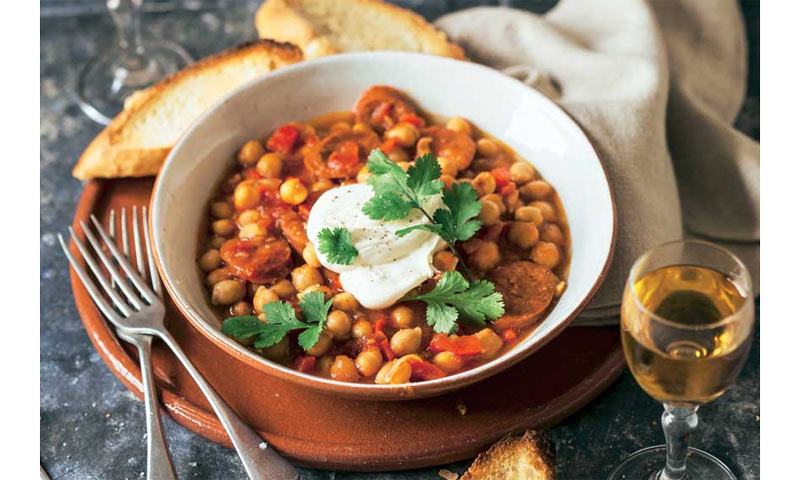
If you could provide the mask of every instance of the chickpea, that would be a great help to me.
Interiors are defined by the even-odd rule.
[[[354,323],[352,330],[352,334],[354,338],[362,338],[372,334],[372,325],[369,321],[365,320],[359,320]]]
[[[310,265],[305,264],[294,269],[291,274],[293,284],[297,291],[302,291],[313,285],[319,285],[323,283],[323,278],[318,269]]]
[[[470,264],[479,270],[484,271],[489,270],[498,264],[500,260],[500,254],[498,245],[494,242],[475,239],[475,247],[470,255],[469,260]]]
[[[227,280],[222,280],[215,284],[212,290],[212,305],[229,305],[237,302],[245,296],[246,290],[244,284],[238,280],[226,279]]]
[[[392,310],[390,316],[392,321],[392,325],[401,329],[407,329],[415,326],[415,315],[413,309],[406,305],[399,305]]]
[[[238,210],[242,210],[255,207],[260,203],[261,197],[260,193],[255,187],[254,182],[245,181],[237,185],[234,191],[233,197],[234,205]]]
[[[331,125],[329,129],[331,133],[342,132],[340,133],[350,132],[352,127],[351,123],[346,121],[337,121]]]
[[[244,144],[240,149],[237,155],[237,159],[242,165],[249,166],[255,164],[265,152],[265,149],[258,140],[251,140]]]
[[[333,334],[327,330],[323,330],[320,334],[318,339],[316,343],[310,348],[306,350],[306,354],[316,357],[320,356],[326,353],[331,347],[333,343]]]
[[[452,373],[462,368],[463,362],[460,356],[448,351],[438,352],[433,358],[432,363],[447,373]]]
[[[547,182],[543,180],[535,180],[527,183],[523,186],[524,192],[523,198],[529,200],[543,200],[548,198],[554,191],[552,186]]]
[[[501,214],[506,212],[506,206],[502,196],[500,194],[495,193],[484,196],[481,200],[484,200],[493,202],[500,208]]]
[[[367,182],[367,181],[371,175],[369,168],[366,165],[360,169],[355,180],[359,183],[363,183]]]
[[[308,293],[317,291],[322,293],[325,301],[331,299],[333,293],[331,288],[327,286],[321,285],[313,285],[302,291],[297,294],[298,299],[300,300]]]
[[[241,300],[236,303],[230,308],[230,313],[234,316],[238,316],[249,315],[253,312],[251,306],[247,301]]]
[[[286,359],[290,353],[290,344],[289,337],[285,336],[282,340],[275,344],[265,348],[258,350],[258,353],[268,359],[274,361],[279,362]]]
[[[502,197],[505,205],[508,210],[513,212],[514,207],[515,207],[519,200],[519,192],[513,183],[508,186],[512,188],[510,188],[503,193]]]
[[[397,164],[403,171],[407,172],[411,165],[411,162],[398,162]]]
[[[409,162],[410,158],[408,154],[404,149],[400,148],[394,148],[386,155],[390,160],[396,163],[405,162]]]
[[[396,359],[386,363],[381,368],[376,375],[375,382],[381,384],[399,384],[406,383],[410,380],[412,372],[411,366],[407,359],[405,358]]]
[[[441,169],[442,175],[448,175],[454,177],[458,174],[458,169],[454,162],[446,158],[442,157],[436,157]]]
[[[224,268],[218,268],[218,269],[211,271],[207,276],[206,280],[208,285],[213,286],[222,281],[232,278],[232,276],[228,269]]]
[[[299,179],[295,178],[290,178],[283,182],[280,187],[280,197],[285,202],[294,205],[298,205],[304,202],[308,195],[307,189]]]
[[[279,300],[279,297],[271,290],[264,286],[260,286],[256,291],[253,297],[253,308],[259,313],[263,312],[265,306],[268,304]]]
[[[341,340],[350,336],[352,325],[352,320],[349,314],[341,310],[332,310],[327,317],[326,328],[333,334],[336,339]]]
[[[333,296],[332,307],[336,309],[341,310],[345,312],[353,312],[357,309],[359,305],[357,300],[354,295],[348,292],[342,292]]]
[[[476,141],[476,148],[481,157],[492,157],[499,152],[499,147],[496,142],[488,138],[482,138]]]
[[[354,124],[352,128],[353,133],[360,134],[367,134],[374,133],[373,131],[367,124],[359,122],[359,123]]]
[[[489,172],[482,172],[477,174],[475,178],[472,181],[472,185],[478,193],[479,198],[480,197],[494,193],[496,188],[496,182],[494,176]]]
[[[309,241],[304,248],[302,253],[302,257],[305,262],[313,267],[321,267],[321,264],[316,254],[313,244]]]
[[[465,134],[471,137],[472,135],[472,127],[469,121],[468,121],[462,117],[454,116],[449,119],[446,123],[446,128],[457,132]]]
[[[494,358],[503,346],[503,339],[490,328],[485,328],[474,334],[479,340],[484,351],[479,356],[480,359],[485,361]]]
[[[515,210],[515,220],[523,222],[531,222],[537,226],[541,226],[543,224],[544,220],[543,216],[541,212],[538,208],[531,206],[523,206]]]
[[[510,170],[510,176],[512,181],[518,184],[526,184],[534,179],[536,172],[535,168],[529,163],[522,161],[518,161],[511,165]]]
[[[558,247],[556,244],[549,242],[539,242],[532,248],[531,257],[535,263],[551,269],[555,268],[560,263],[561,255]]]
[[[456,181],[454,177],[450,175],[442,175],[440,178],[440,182],[441,180],[445,189],[450,189]]]
[[[257,210],[253,209],[247,209],[238,215],[238,221],[239,225],[243,227],[247,225],[257,223],[261,219],[261,215]]]
[[[317,358],[315,366],[316,375],[326,378],[330,378],[330,370],[334,360],[333,356],[326,355]]]
[[[317,193],[326,191],[331,189],[335,187],[335,184],[331,181],[327,179],[323,179],[315,182],[310,185],[309,190],[310,193]]]
[[[212,222],[212,231],[216,234],[225,237],[230,236],[233,232],[235,228],[234,222],[230,219],[222,219]]]
[[[451,271],[455,271],[458,263],[458,259],[452,252],[447,250],[443,250],[435,254],[433,258],[433,266],[438,270],[444,272]]]
[[[256,170],[262,177],[269,178],[279,178],[281,175],[283,161],[280,153],[274,152],[270,152],[261,156],[256,165]]]
[[[431,153],[431,147],[433,140],[431,137],[422,137],[417,141],[416,148],[416,157],[421,156],[426,153]]]
[[[354,361],[349,357],[342,355],[337,355],[335,358],[333,363],[330,368],[330,376],[335,380],[351,383],[357,381],[359,375]]]
[[[540,227],[540,237],[543,241],[553,243],[559,246],[563,245],[564,241],[564,237],[563,233],[561,229],[557,224],[553,223],[547,223]]]
[[[420,327],[408,328],[397,331],[392,337],[390,342],[390,346],[392,350],[396,355],[401,356],[418,352],[421,345],[422,335],[422,331]]]
[[[211,215],[216,218],[219,219],[229,218],[233,216],[234,211],[233,207],[230,203],[223,201],[219,201],[211,203],[210,208]]]
[[[539,232],[534,223],[526,222],[513,222],[510,227],[507,236],[508,240],[515,245],[521,248],[531,248],[538,240],[539,236]]]
[[[543,217],[546,222],[552,222],[556,221],[556,211],[552,204],[542,201],[536,201],[530,204],[539,209]]]
[[[360,352],[355,361],[356,368],[360,374],[367,377],[375,375],[379,370],[383,363],[383,357],[380,351],[376,348],[369,348]]]
[[[395,139],[400,146],[405,147],[410,147],[416,143],[420,136],[419,130],[412,124],[406,122],[402,122],[397,124],[387,131],[384,135],[386,139]]]
[[[239,236],[240,239],[252,239],[258,237],[262,237],[266,235],[266,229],[261,225],[257,223],[252,223],[245,225],[240,229]]]
[[[218,235],[214,235],[210,243],[212,248],[219,249],[227,240],[227,238]]]
[[[283,299],[288,298],[295,294],[296,290],[292,283],[286,279],[282,279],[271,286],[270,290],[274,292],[279,298]]]
[[[219,267],[222,262],[220,254],[217,249],[210,249],[201,256],[199,261],[199,265],[201,269],[205,272],[209,272]]]
[[[479,220],[485,225],[492,225],[498,222],[502,213],[500,207],[493,201],[484,198],[481,199],[481,209],[478,216]]]

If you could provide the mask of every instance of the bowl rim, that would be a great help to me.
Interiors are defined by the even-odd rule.
[[[607,171],[596,148],[590,138],[573,117],[553,101],[535,89],[494,69],[480,64],[427,54],[393,51],[370,51],[339,54],[301,62],[266,73],[244,84],[218,101],[190,125],[170,152],[156,175],[150,199],[149,231],[153,246],[155,263],[165,289],[182,315],[205,336],[224,351],[254,368],[282,379],[307,386],[313,389],[351,398],[368,398],[375,400],[400,400],[432,396],[468,386],[498,373],[520,362],[548,343],[570,325],[593,298],[607,276],[614,254],[618,232],[618,217],[615,197]],[[585,139],[603,173],[611,207],[612,225],[608,251],[602,268],[594,283],[580,302],[565,316],[564,320],[534,343],[512,354],[506,353],[483,365],[438,379],[397,385],[389,385],[341,382],[301,372],[271,361],[258,355],[226,336],[195,312],[185,301],[163,264],[158,239],[160,232],[153,223],[160,206],[155,202],[163,187],[164,174],[193,132],[220,108],[223,104],[269,78],[277,78],[327,63],[345,63],[353,59],[395,57],[456,64],[461,68],[466,68],[496,76],[497,81],[527,94],[537,96],[558,115],[563,115],[567,125]]]

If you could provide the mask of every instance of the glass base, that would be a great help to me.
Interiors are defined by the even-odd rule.
[[[662,445],[644,448],[632,454],[609,475],[608,480],[673,480],[660,478],[659,475],[664,466],[666,457],[666,445]],[[687,462],[687,471],[682,480],[736,480],[736,478],[727,466],[714,456],[706,452],[690,447]]]
[[[78,80],[78,95],[79,105],[86,115],[97,122],[106,125],[122,110],[126,98],[136,91],[151,86],[166,76],[179,70],[193,61],[191,57],[180,45],[166,41],[145,42],[143,52],[139,55],[127,56],[118,48],[110,49],[92,60],[83,67]]]

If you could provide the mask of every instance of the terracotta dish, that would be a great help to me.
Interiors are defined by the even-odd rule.
[[[152,202],[152,229],[157,262],[169,292],[178,307],[199,331],[236,358],[262,371],[306,386],[349,397],[392,400],[429,396],[469,385],[518,362],[553,338],[581,311],[599,285],[611,258],[615,232],[615,212],[611,193],[604,170],[589,141],[573,121],[544,96],[506,76],[474,64],[425,55],[379,52],[336,56],[290,67],[266,76],[238,90],[201,117],[172,151],[156,181]],[[265,138],[279,126],[332,112],[348,110],[365,89],[375,84],[391,86],[408,95],[428,111],[448,117],[457,115],[470,119],[479,130],[502,140],[522,158],[529,160],[558,193],[570,228],[572,248],[569,270],[561,273],[569,286],[535,330],[497,358],[442,378],[395,385],[341,382],[312,375],[269,361],[222,334],[218,316],[211,307],[197,263],[199,234],[207,228],[207,204],[230,166],[233,153],[248,140]]]

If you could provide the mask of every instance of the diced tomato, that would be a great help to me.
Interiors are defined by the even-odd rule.
[[[431,363],[423,360],[411,359],[410,358],[409,363],[412,369],[412,378],[419,380],[432,380],[444,377],[446,375],[442,370]]]
[[[500,189],[510,184],[511,180],[509,168],[505,167],[498,167],[491,170],[490,174],[491,173],[495,180],[496,186]]]
[[[502,339],[507,343],[511,343],[517,340],[518,336],[516,330],[513,328],[508,328],[504,330],[503,330],[501,334]]]
[[[344,141],[339,144],[336,149],[329,156],[327,162],[328,167],[333,171],[338,172],[345,172],[350,171],[358,165],[359,161],[359,149],[358,144],[354,141]]]
[[[299,371],[305,373],[310,373],[314,371],[316,362],[316,357],[310,356],[300,356],[295,359],[294,368]]]
[[[392,350],[391,350],[389,342],[385,334],[381,331],[375,333],[375,339],[377,343],[387,360],[393,360],[396,356]]]
[[[315,135],[310,135],[312,136],[308,136],[305,140],[304,145],[308,146],[312,146],[313,145],[319,141],[319,138]]]
[[[444,351],[448,351],[463,356],[482,354],[483,350],[479,339],[473,335],[459,336],[452,338],[442,333],[438,333],[433,335],[428,347],[430,351],[436,353]]]
[[[385,154],[387,154],[396,148],[398,144],[398,140],[395,138],[391,138],[386,140],[385,140],[381,146],[380,145],[380,150]]]
[[[305,203],[298,206],[298,212],[303,219],[307,221],[310,215],[311,207]]]
[[[404,115],[400,118],[400,122],[404,122],[409,123],[413,125],[418,128],[425,126],[425,120],[413,113],[409,113]]]
[[[261,176],[255,168],[249,168],[245,170],[244,170],[243,174],[246,179],[257,179],[261,178]]]
[[[375,322],[374,327],[374,329],[376,333],[378,332],[386,334],[383,331],[383,330],[387,322],[386,318],[382,316]]]
[[[291,153],[294,147],[296,142],[300,135],[300,131],[297,127],[290,125],[284,125],[277,129],[268,140],[266,144],[267,148],[273,151],[285,154]]]
[[[506,197],[510,196],[516,192],[516,185],[512,183],[510,183],[500,188],[499,192],[500,192],[501,196]]]

